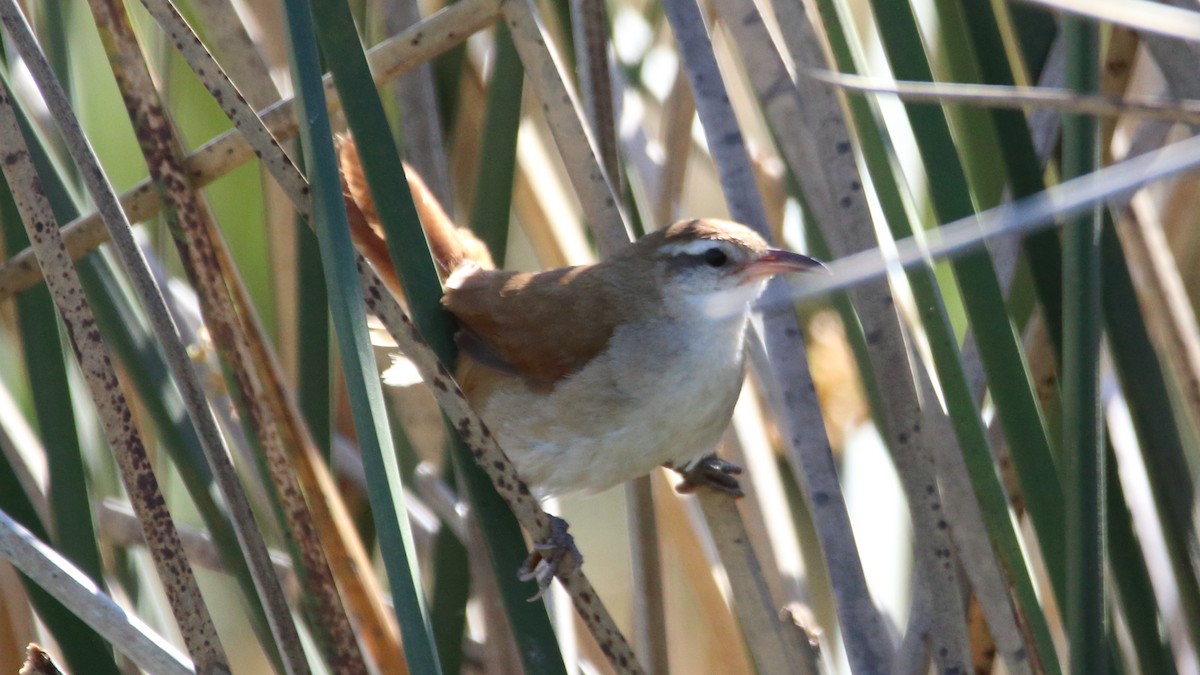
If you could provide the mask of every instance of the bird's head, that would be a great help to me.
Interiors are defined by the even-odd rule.
[[[764,239],[748,227],[729,221],[713,219],[694,219],[679,221],[642,238],[632,247],[631,254],[652,261],[648,267],[668,309],[684,312],[702,311],[709,314],[730,312],[738,314],[760,295],[767,281],[775,274],[824,270],[822,263],[810,257],[784,250],[770,248]]]

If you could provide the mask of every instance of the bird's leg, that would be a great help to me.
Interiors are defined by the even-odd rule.
[[[684,479],[676,488],[677,492],[685,494],[694,492],[697,487],[703,486],[738,497],[745,496],[736,477],[744,471],[739,465],[719,458],[715,455],[709,455],[683,468],[677,468],[669,464],[665,466],[679,472]]]
[[[549,514],[551,533],[547,540],[533,543],[533,549],[517,574],[522,581],[537,580],[538,592],[527,600],[534,602],[543,596],[555,576],[563,578],[575,572],[583,562],[583,558],[568,531],[568,524],[565,520]]]

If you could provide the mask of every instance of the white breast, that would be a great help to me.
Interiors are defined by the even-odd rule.
[[[667,319],[640,325],[636,333],[618,328],[606,350],[578,373],[561,382],[549,393],[534,392],[516,379],[491,395],[481,412],[524,478],[541,494],[600,490],[649,472],[667,461],[680,466],[713,450],[728,422],[743,380],[743,344],[746,321],[745,315],[718,322],[704,317],[689,320]],[[613,366],[614,361],[625,365],[619,374]]]

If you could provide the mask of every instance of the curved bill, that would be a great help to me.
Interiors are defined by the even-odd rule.
[[[761,278],[783,273],[789,273],[819,271],[829,273],[828,268],[820,261],[808,256],[785,250],[777,249],[769,249],[762,256],[746,265],[743,272],[748,279]]]

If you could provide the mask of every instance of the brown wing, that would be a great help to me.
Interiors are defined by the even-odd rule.
[[[457,288],[448,289],[442,302],[458,319],[476,344],[474,349],[484,349],[475,360],[486,365],[498,358],[507,368],[536,386],[551,387],[559,380],[579,370],[604,350],[617,324],[620,297],[604,283],[595,266],[583,266],[536,273],[521,273],[498,271],[479,271],[465,278]],[[473,348],[467,343],[468,355]]]
[[[442,302],[461,321],[464,353],[493,372],[515,373],[537,386],[552,387],[556,382],[583,367],[605,348],[617,323],[619,294],[607,288],[593,266],[563,268],[535,274],[496,271],[485,245],[468,230],[454,225],[412,168],[405,167],[409,184],[429,245],[444,274],[450,274],[464,261],[472,261],[481,269],[465,277],[457,288],[448,288]],[[353,141],[345,137],[339,141],[339,157],[353,237],[363,253],[398,292],[398,281],[390,263],[383,235]]]

